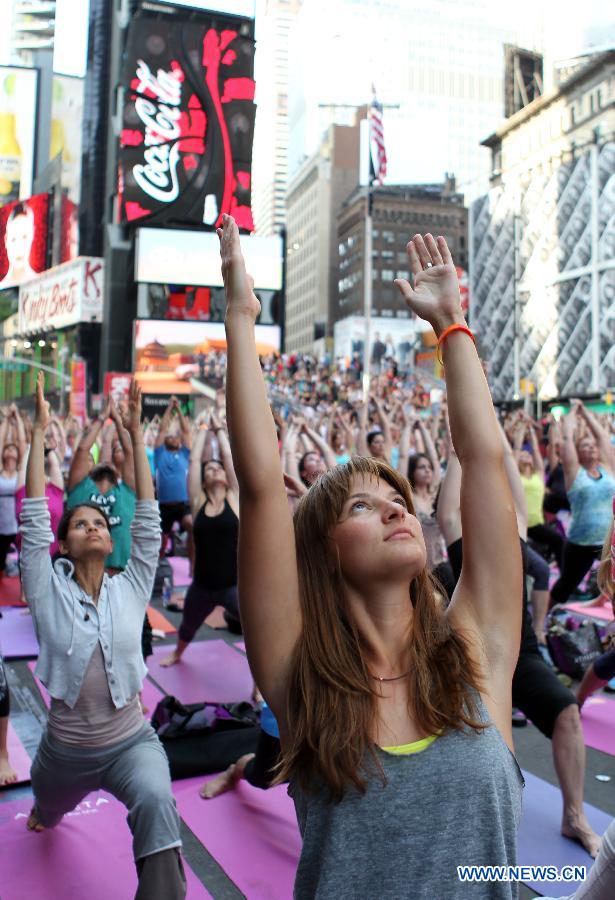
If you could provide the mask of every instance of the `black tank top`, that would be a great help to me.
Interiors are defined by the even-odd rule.
[[[234,586],[237,582],[237,565],[238,519],[225,498],[224,508],[219,515],[212,517],[205,515],[205,503],[199,511],[193,524],[193,534],[195,551],[194,578],[195,583],[204,588],[211,590],[220,590]]]

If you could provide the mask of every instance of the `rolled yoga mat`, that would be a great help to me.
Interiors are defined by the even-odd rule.
[[[187,557],[180,557],[175,556],[167,558],[173,569],[173,578],[174,586],[177,587],[187,586],[191,583],[191,579],[189,565],[189,561]]]
[[[562,802],[559,789],[524,770],[525,786],[523,801],[523,812],[518,837],[518,865],[539,866],[585,866],[588,871],[594,861],[580,844],[560,835]],[[558,897],[572,895],[581,882],[527,881],[526,885],[543,895]],[[612,820],[611,816],[590,805],[585,803],[586,816],[597,834],[602,835]]]
[[[214,775],[173,782],[173,789],[180,816],[243,894],[250,900],[289,900],[293,894],[293,885],[301,847],[301,841],[293,803],[287,794],[287,785],[280,785],[265,791],[254,788],[242,780],[235,789],[211,800],[203,800],[199,795],[199,787]]]
[[[26,797],[0,804],[0,845],[2,849],[2,863],[0,867],[0,897],[4,900],[35,900],[84,900],[133,900],[137,885],[136,872],[132,855],[132,840],[126,821],[126,808],[108,793],[101,791],[89,795],[53,829],[40,833],[29,832],[25,826],[32,804],[32,797]],[[184,860],[188,900],[208,900],[211,896]]]
[[[183,703],[191,703],[204,701],[232,702],[245,700],[250,701],[253,688],[253,682],[246,657],[221,640],[192,642],[186,649],[180,662],[168,668],[161,667],[159,661],[174,649],[169,645],[155,647],[153,657],[148,658],[148,667],[151,678],[168,694],[174,696]]]
[[[15,608],[3,608],[0,620],[0,648],[5,659],[27,658],[38,657],[39,647],[35,633],[32,618],[27,610]]]
[[[594,695],[584,703],[581,713],[581,719],[584,735],[585,745],[594,748],[615,757],[615,701],[609,699],[602,695]]]

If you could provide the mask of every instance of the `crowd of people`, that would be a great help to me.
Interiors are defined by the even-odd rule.
[[[566,415],[537,420],[523,410],[494,410],[484,367],[462,313],[455,269],[445,239],[416,235],[407,246],[411,281],[396,282],[411,311],[433,327],[444,364],[445,391],[383,357],[367,391],[359,360],[321,360],[297,354],[259,359],[253,335],[259,306],[244,266],[236,224],[227,216],[219,232],[227,305],[227,350],[215,361],[226,377],[213,405],[191,419],[173,396],[163,416],[143,421],[138,385],[85,423],[51,413],[39,374],[34,415],[7,406],[0,424],[0,580],[18,572],[40,646],[36,673],[51,695],[48,723],[31,770],[34,805],[27,825],[33,832],[52,827],[90,791],[104,787],[127,805],[141,899],[185,896],[179,827],[164,748],[144,715],[139,696],[153,639],[145,611],[172,547],[183,536],[191,574],[176,645],[160,664],[176,666],[207,616],[220,605],[230,630],[243,633],[261,715],[262,736],[254,755],[243,756],[201,790],[209,801],[244,778],[261,789],[288,781],[303,842],[295,886],[297,898],[345,896],[348,883],[365,896],[407,896],[407,884],[450,900],[466,896],[456,874],[459,865],[515,865],[524,781],[514,755],[513,716],[523,714],[549,739],[562,796],[562,834],[581,843],[596,863],[576,897],[594,900],[615,893],[613,826],[603,838],[592,830],[583,808],[585,749],[579,711],[588,697],[615,677],[615,650],[608,649],[588,670],[576,693],[559,679],[548,652],[547,633],[550,611],[568,601],[597,563],[598,593],[613,601],[613,499],[615,495],[615,416],[595,414],[576,399]],[[15,781],[6,743],[10,692],[0,659],[0,786]],[[514,883],[474,885],[473,897],[516,897]],[[438,840],[455,821],[455,839]]]

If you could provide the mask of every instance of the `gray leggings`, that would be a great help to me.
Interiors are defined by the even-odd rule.
[[[145,723],[136,734],[119,743],[99,748],[75,747],[58,742],[45,731],[32,766],[31,779],[38,821],[45,827],[53,827],[90,792],[101,789],[106,790],[128,807],[127,821],[133,836],[133,852],[139,876],[139,896],[169,900],[185,896],[185,880],[178,850],[181,846],[179,819],[171,789],[168,761],[164,750],[151,726]],[[149,869],[156,869],[156,880],[161,887],[151,894],[151,887],[146,891],[142,882]]]

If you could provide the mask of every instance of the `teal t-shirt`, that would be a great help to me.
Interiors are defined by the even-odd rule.
[[[123,483],[117,485],[104,494],[100,492],[95,482],[88,476],[68,493],[67,508],[72,508],[86,502],[96,503],[109,516],[111,536],[114,544],[112,553],[108,556],[105,562],[106,567],[124,569],[130,557],[131,542],[130,527],[134,516],[136,504],[136,496],[134,491]]]

